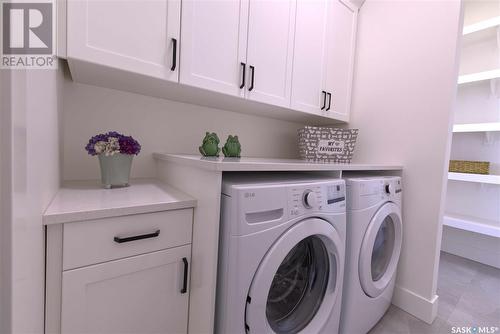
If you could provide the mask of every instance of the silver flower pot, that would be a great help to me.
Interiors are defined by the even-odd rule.
[[[104,154],[99,154],[99,160],[101,172],[101,181],[104,188],[108,189],[112,188],[125,187],[129,186],[129,179],[133,155],[132,155],[118,153],[113,155],[107,156]]]

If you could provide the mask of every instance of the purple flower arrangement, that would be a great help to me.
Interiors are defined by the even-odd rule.
[[[124,135],[114,131],[110,132],[96,135],[91,138],[85,148],[89,155],[95,156],[96,155],[103,154],[107,156],[111,156],[117,153],[125,154],[130,155],[138,155],[141,149],[141,146],[133,137]]]

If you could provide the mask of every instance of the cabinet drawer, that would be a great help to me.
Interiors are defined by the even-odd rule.
[[[192,227],[192,209],[177,210],[117,217],[64,224],[63,233],[63,270],[70,269],[150,252],[191,243]]]

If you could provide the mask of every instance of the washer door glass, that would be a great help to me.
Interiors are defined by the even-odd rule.
[[[267,320],[275,333],[295,333],[307,326],[318,310],[323,300],[328,283],[330,264],[328,253],[322,241],[317,236],[310,236],[301,241],[288,253],[275,274],[269,290],[266,308]],[[336,264],[332,267],[337,268]]]
[[[395,232],[394,221],[390,216],[386,216],[380,226],[376,236],[374,244],[372,253],[371,266],[371,273],[373,281],[378,281],[384,275],[391,260],[393,253],[395,242]]]
[[[342,287],[342,278],[344,274],[344,253],[345,245],[344,240],[331,223],[320,218],[308,218],[295,224],[283,233],[270,248],[262,260],[254,276],[246,298],[245,319],[245,329],[251,333],[316,333],[323,332],[331,320],[333,310],[335,306],[340,307],[340,299]]]
[[[366,230],[361,246],[359,258],[359,277],[362,288],[367,295],[374,298],[383,293],[386,288],[391,282],[396,272],[398,262],[401,249],[402,239],[402,224],[400,208],[392,202],[388,202],[381,207],[374,215]]]

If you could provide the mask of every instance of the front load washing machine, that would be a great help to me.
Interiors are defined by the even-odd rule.
[[[216,311],[216,333],[224,334],[253,333],[338,333],[344,268],[346,205],[344,180],[335,179],[305,179],[291,175],[284,177],[237,176],[224,176],[223,182]]]
[[[346,267],[344,281],[344,289],[340,332],[347,334],[363,334],[368,332],[381,318],[390,306],[394,288],[397,266],[401,249],[402,239],[402,225],[401,212],[402,186],[400,177],[360,177],[356,178],[346,178],[347,202]]]

